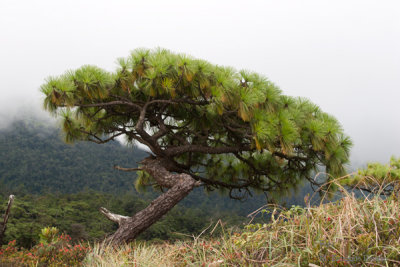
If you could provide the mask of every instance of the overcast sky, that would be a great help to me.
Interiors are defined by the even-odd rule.
[[[400,109],[398,103],[400,99],[400,1],[338,0],[324,0],[204,1],[104,1],[98,0],[64,1],[34,1],[0,0],[0,124],[4,127],[6,123],[22,114],[22,106],[30,113],[40,114],[41,96],[38,89],[47,76],[60,74],[69,69],[77,68],[84,64],[93,64],[111,71],[116,67],[116,58],[128,56],[130,51],[139,47],[164,47],[176,52],[183,52],[216,64],[255,71],[266,76],[280,87],[286,95],[306,97],[337,118],[355,143],[352,153],[353,162],[376,161],[387,162],[392,154],[400,157]]]

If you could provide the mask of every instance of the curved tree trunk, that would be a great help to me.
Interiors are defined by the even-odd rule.
[[[127,243],[133,241],[137,236],[156,222],[184,198],[188,195],[193,188],[200,185],[200,183],[187,174],[175,174],[166,170],[162,164],[162,162],[154,159],[146,159],[140,163],[144,164],[141,169],[147,172],[153,176],[159,185],[169,188],[169,190],[161,195],[150,203],[146,208],[140,211],[131,217],[114,214],[104,208],[100,208],[100,212],[104,214],[109,219],[119,224],[119,227],[117,231],[106,239],[106,243],[117,244]]]

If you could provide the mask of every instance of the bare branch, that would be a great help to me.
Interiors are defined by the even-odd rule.
[[[140,171],[144,169],[138,168],[127,168],[121,167],[117,165],[114,165],[114,169],[128,172],[135,171]]]
[[[114,222],[118,223],[118,226],[119,225],[123,224],[126,220],[130,218],[129,216],[125,216],[112,213],[107,209],[103,207],[102,206],[99,210],[102,214],[110,220]]]

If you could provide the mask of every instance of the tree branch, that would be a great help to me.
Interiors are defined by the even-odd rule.
[[[140,171],[144,169],[138,168],[127,168],[121,167],[117,165],[114,165],[114,169],[128,172],[136,171]]]
[[[157,182],[157,184],[163,187],[168,188],[172,188],[176,184],[182,179],[182,175],[187,175],[182,173],[181,174],[171,173],[171,169],[172,170],[176,169],[174,162],[166,158],[164,159],[157,159],[152,157],[148,157],[140,162],[141,166],[141,170],[145,171],[151,175]],[[196,182],[195,186],[199,186],[201,184],[198,182]]]
[[[168,147],[165,151],[168,156],[175,156],[188,152],[196,152],[208,154],[219,154],[232,153],[244,151],[251,151],[251,150],[250,146],[238,147],[213,147],[198,145],[184,145],[180,146]]]
[[[102,139],[97,136],[96,135],[89,132],[85,131],[81,129],[79,129],[79,131],[95,138],[97,140],[91,139],[87,139],[90,141],[95,143],[100,144],[106,143],[112,140],[114,140],[114,138],[119,136],[123,134],[122,132],[121,132],[117,134],[113,135],[110,137],[106,139]]]
[[[212,180],[198,175],[194,174],[189,171],[185,170],[181,170],[182,173],[186,173],[190,175],[195,179],[209,185],[220,186],[228,188],[232,188],[236,189],[245,188],[251,185],[253,183],[249,181],[249,182],[242,184],[231,184],[223,182],[216,180]]]
[[[107,209],[103,207],[102,206],[99,210],[102,214],[110,220],[118,224],[119,225],[123,224],[126,220],[130,218],[129,216],[125,216],[112,213]]]
[[[140,106],[134,103],[126,101],[109,101],[111,102],[102,103],[84,104],[75,104],[75,106],[80,107],[103,107],[108,106],[125,105],[134,107],[139,110],[142,108]]]
[[[278,182],[270,177],[271,176],[268,176],[268,172],[266,171],[261,170],[255,167],[253,163],[249,160],[243,157],[238,153],[234,153],[235,157],[237,158],[252,168],[254,172],[256,172],[258,174],[264,175],[268,177],[269,181],[270,180],[276,184],[278,184]]]

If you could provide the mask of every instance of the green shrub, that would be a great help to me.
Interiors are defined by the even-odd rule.
[[[81,263],[86,256],[89,248],[86,244],[71,244],[71,237],[64,234],[58,235],[58,229],[54,227],[43,228],[40,238],[43,242],[31,248],[31,249],[17,248],[15,240],[11,241],[0,249],[0,263],[6,263],[19,266],[21,265],[32,266],[76,266],[81,265]]]

